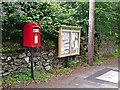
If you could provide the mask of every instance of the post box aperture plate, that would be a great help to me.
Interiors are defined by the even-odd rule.
[[[38,27],[33,27],[33,33],[40,33],[40,28]]]

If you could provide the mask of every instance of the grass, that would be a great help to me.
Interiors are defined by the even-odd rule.
[[[31,72],[28,70],[23,72],[22,72],[15,75],[6,76],[3,81],[3,84],[13,84],[24,83],[28,83],[32,82],[31,76]],[[34,77],[35,81],[40,82],[45,82],[52,77],[52,74],[51,74],[47,72],[43,72],[37,71],[35,69],[34,73]]]
[[[0,87],[2,84],[2,80],[0,80]]]
[[[120,45],[118,45],[114,53],[112,54],[116,57],[120,57]]]
[[[71,59],[69,63],[71,68],[74,68],[78,66],[84,66],[84,67],[88,66],[87,62],[85,62],[81,60],[75,60]]]
[[[69,68],[66,68],[63,67],[59,68],[54,68],[54,69],[50,71],[53,75],[63,75],[68,73],[73,69]]]
[[[35,70],[34,72],[34,76],[35,82],[46,82],[47,81],[56,75],[63,75],[69,73],[71,70],[71,68],[65,68],[61,67],[63,68],[55,68],[49,72],[45,72],[44,70],[44,72],[38,71]],[[29,70],[22,72],[15,75],[11,75],[7,76],[3,79],[3,84],[11,84],[12,85],[22,83],[27,84],[32,82],[33,80],[31,78],[31,71]]]
[[[105,62],[104,61],[103,59],[99,57],[95,57],[94,60],[94,65],[101,65]]]

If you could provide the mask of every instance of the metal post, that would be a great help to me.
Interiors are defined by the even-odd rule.
[[[33,63],[33,48],[30,48],[31,56],[31,60],[30,58],[31,64],[31,77],[34,81],[34,76]]]

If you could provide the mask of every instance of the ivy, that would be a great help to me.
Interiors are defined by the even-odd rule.
[[[42,26],[42,40],[45,41],[50,41],[50,40],[54,41],[54,37],[56,39],[58,36],[57,30],[58,31],[60,26],[63,25],[77,25],[82,26],[82,32],[81,36],[85,38],[86,42],[87,41],[88,29],[88,25],[89,3],[87,2],[56,2],[52,3],[48,2],[2,2],[3,10],[3,14],[4,14],[2,19],[3,37],[3,41],[9,40],[17,41],[18,42],[21,40],[22,36],[23,26],[25,23],[29,23],[33,22],[40,23]],[[113,2],[105,3],[101,2],[97,3],[96,2],[95,17],[95,37],[97,41],[99,41],[103,39],[109,38],[109,36],[114,36],[119,40],[118,38],[120,34],[119,35],[118,29],[119,31],[119,26],[120,18],[119,20],[120,15],[119,10],[120,6],[119,2]],[[14,37],[19,37],[15,40],[14,39]]]

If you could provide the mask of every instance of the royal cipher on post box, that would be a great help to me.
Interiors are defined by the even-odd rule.
[[[41,45],[41,37],[40,33],[41,29],[41,25],[39,24],[34,24],[28,23],[30,24],[26,24],[24,25],[23,38],[23,45],[26,47],[32,47],[33,48],[42,46]]]

